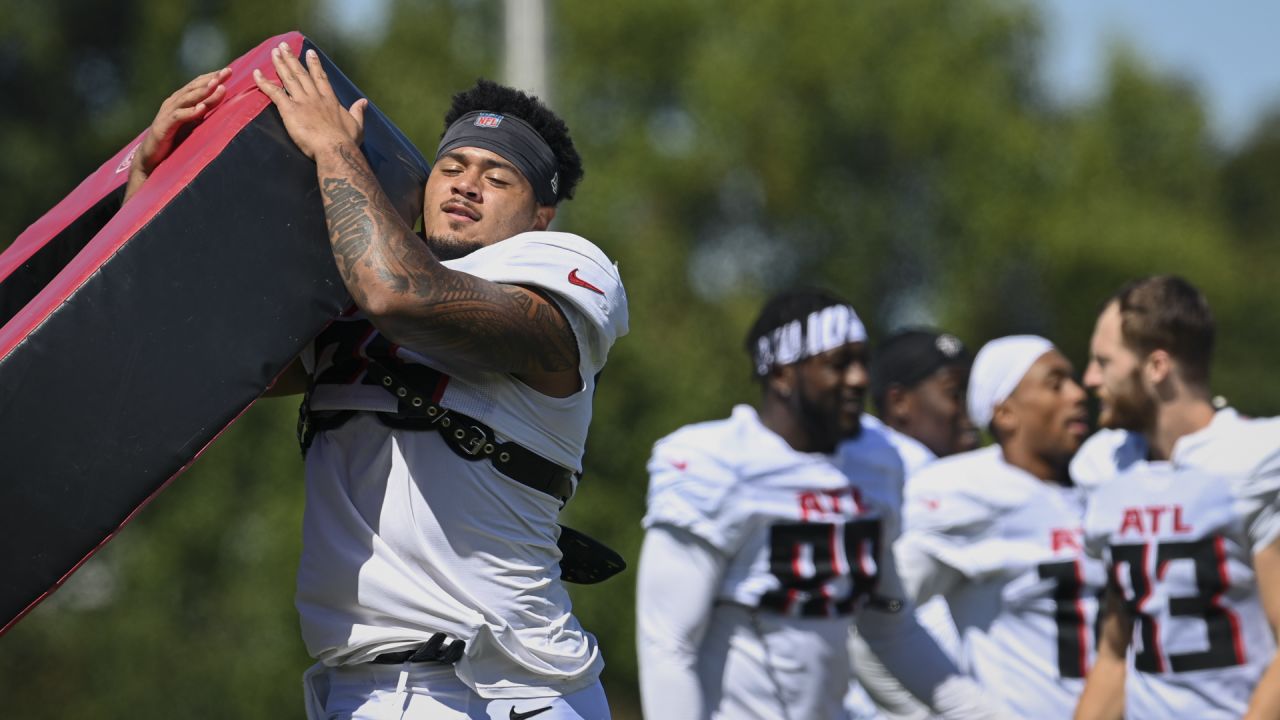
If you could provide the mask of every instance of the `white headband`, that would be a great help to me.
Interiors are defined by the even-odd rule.
[[[1042,337],[1030,335],[1017,335],[996,339],[983,346],[973,361],[969,382],[967,401],[970,418],[980,428],[986,428],[992,420],[995,408],[1007,399],[1034,363],[1045,354],[1056,348],[1051,342]]]
[[[761,337],[757,342],[755,361],[758,375],[764,377],[774,365],[788,365],[833,349],[848,343],[863,342],[867,339],[866,329],[853,308],[847,305],[833,305],[809,314],[807,318],[794,320]]]

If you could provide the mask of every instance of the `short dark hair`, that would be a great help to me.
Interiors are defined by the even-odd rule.
[[[572,199],[576,187],[584,175],[581,159],[570,137],[567,125],[537,97],[480,77],[474,87],[455,94],[444,119],[444,134],[455,121],[470,112],[485,111],[517,117],[529,124],[546,142],[556,157],[558,165],[559,183],[556,202]]]
[[[1215,322],[1206,299],[1198,289],[1185,279],[1175,275],[1155,275],[1133,281],[1117,292],[1108,303],[1116,302],[1121,318],[1122,340],[1130,348],[1144,356],[1160,348],[1177,360],[1185,380],[1200,383],[1208,382],[1215,337]]]
[[[818,288],[797,288],[779,292],[767,300],[760,313],[745,338],[744,347],[753,364],[753,375],[763,383],[767,381],[768,373],[759,373],[759,368],[756,362],[757,350],[761,339],[784,325],[793,321],[803,319],[816,312],[835,305],[850,305],[847,301],[829,291]],[[802,323],[802,332],[806,329]]]

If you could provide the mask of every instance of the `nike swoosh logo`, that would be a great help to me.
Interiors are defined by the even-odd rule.
[[[585,288],[603,296],[605,295],[604,291],[578,276],[578,269],[574,268],[568,275],[568,281],[574,285]]]
[[[523,712],[517,712],[514,707],[511,708],[509,716],[510,720],[523,720],[543,713],[552,709],[552,705],[529,711]]]

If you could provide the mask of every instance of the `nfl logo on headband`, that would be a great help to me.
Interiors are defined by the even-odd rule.
[[[499,127],[504,118],[503,114],[483,113],[476,117],[473,124],[477,127],[492,128]]]

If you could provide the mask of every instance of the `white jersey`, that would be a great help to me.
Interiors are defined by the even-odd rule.
[[[906,489],[903,536],[896,547],[903,582],[919,599],[939,592],[946,598],[961,639],[960,665],[1016,716],[1031,718],[1070,718],[1095,651],[1094,630],[1104,576],[1101,564],[1084,556],[1082,537],[1083,497],[1079,489],[1046,483],[1004,461],[1000,447],[993,446],[937,460],[913,477]]]
[[[1071,461],[1070,472],[1073,482],[1090,494],[1123,471],[1146,459],[1148,452],[1147,444],[1142,434],[1121,430],[1103,429],[1097,431],[1084,442]]]
[[[570,693],[595,682],[603,664],[594,638],[579,626],[558,575],[558,500],[501,474],[488,460],[464,461],[434,432],[393,429],[382,424],[372,412],[359,412],[346,425],[318,434],[306,457],[307,491],[297,598],[304,639],[310,654],[330,666],[366,662],[379,654],[411,648],[439,631],[466,642],[466,654],[455,666],[459,678],[483,697],[531,697]],[[583,389],[565,399],[546,397],[507,374],[446,365],[387,342],[359,317],[342,318],[320,336],[305,361],[315,376],[312,410],[395,411],[396,398],[367,379],[364,371],[370,361],[392,366],[423,383],[435,402],[488,425],[500,441],[513,441],[563,467],[580,470],[595,380],[615,339],[628,331],[626,297],[615,267],[588,241],[565,233],[528,232],[443,264],[491,281],[537,287],[558,302],[578,340]]]
[[[649,466],[651,481],[644,527],[667,526],[689,532],[715,549],[725,560],[707,631],[697,657],[699,680],[711,717],[838,718],[849,674],[845,645],[852,614],[878,591],[885,543],[896,534],[902,470],[896,451],[876,432],[868,429],[858,443],[847,445],[836,455],[798,452],[762,425],[753,408],[739,405],[729,419],[688,426],[657,442]],[[786,698],[785,711],[778,709],[780,696]]]
[[[855,679],[844,702],[851,718],[861,720],[881,717],[888,718],[924,718],[930,715],[928,709],[915,698],[873,657],[870,647],[856,632],[851,636],[850,649]],[[959,637],[945,600],[938,595],[922,602],[915,610],[917,620],[929,633],[948,656],[956,661],[960,656]],[[863,428],[873,428],[881,432],[897,451],[904,465],[904,480],[907,485],[917,472],[937,459],[937,455],[921,442],[886,425],[873,415],[863,414],[862,421]]]
[[[1223,718],[1241,716],[1246,710],[1254,688],[1275,653],[1275,639],[1258,598],[1252,556],[1280,537],[1280,420],[1246,420],[1230,409],[1219,411],[1207,428],[1178,439],[1169,462],[1136,461],[1093,493],[1086,521],[1088,551],[1106,561],[1110,580],[1135,622],[1125,688],[1126,716],[1139,719],[1172,717]]]
[[[937,455],[924,444],[912,437],[896,430],[884,424],[881,420],[870,414],[862,414],[862,425],[864,429],[870,428],[883,434],[888,441],[892,444],[902,460],[904,468],[904,477],[907,481],[920,469],[937,459]]]

